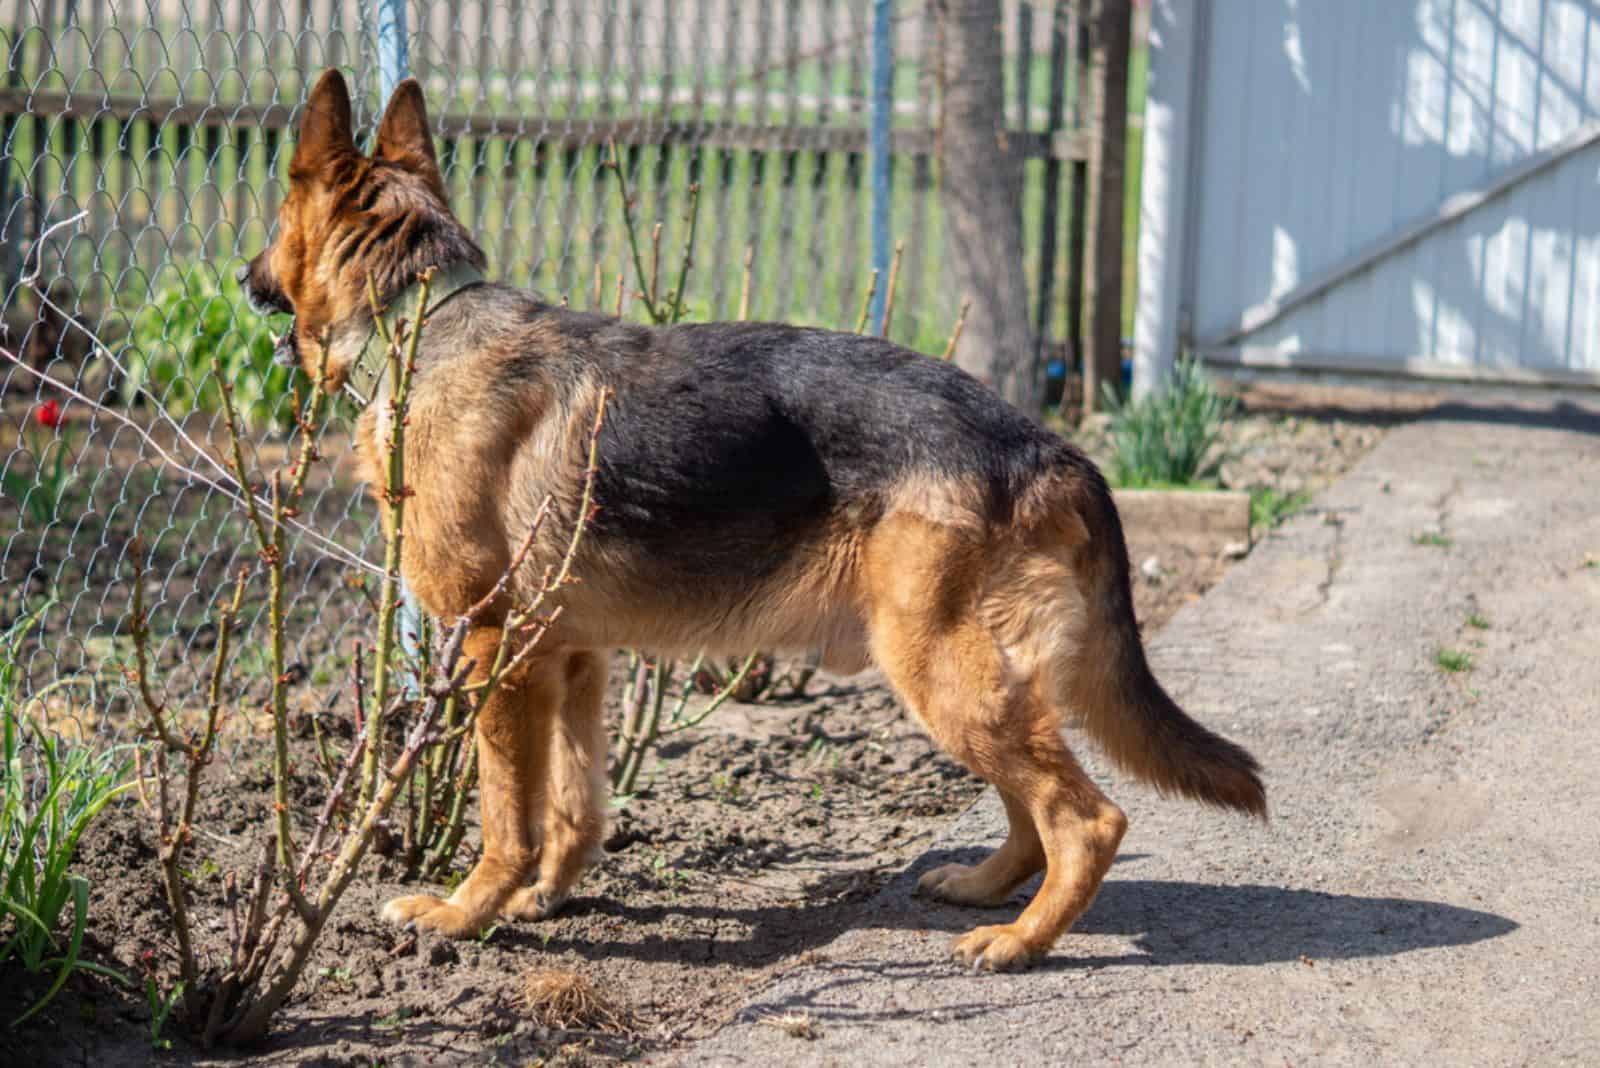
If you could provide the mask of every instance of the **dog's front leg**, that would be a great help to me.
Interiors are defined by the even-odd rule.
[[[424,894],[391,899],[383,908],[383,918],[396,923],[412,923],[457,938],[475,936],[495,921],[503,905],[531,877],[538,853],[537,826],[531,818],[528,800],[543,784],[551,728],[548,721],[562,705],[564,685],[561,657],[533,655],[512,675],[504,675],[478,714],[476,729],[483,853],[477,865],[447,901]],[[501,634],[498,628],[478,628],[467,636],[463,654],[475,662],[472,683],[482,682],[495,656]]]

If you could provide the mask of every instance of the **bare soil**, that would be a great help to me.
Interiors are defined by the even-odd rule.
[[[847,680],[817,677],[802,697],[723,707],[704,726],[674,737],[647,771],[640,792],[612,815],[604,858],[560,915],[542,923],[505,925],[479,941],[455,943],[407,934],[378,920],[381,902],[407,890],[388,861],[369,862],[336,913],[297,994],[262,1048],[223,1056],[194,1047],[176,1018],[153,1046],[144,977],[175,971],[149,821],[134,801],[107,811],[84,839],[76,867],[93,885],[86,956],[131,977],[131,987],[80,972],[48,1007],[18,1030],[0,1026],[0,1064],[272,1063],[289,1064],[608,1062],[652,1054],[714,1031],[741,1006],[752,988],[813,955],[853,922],[860,906],[984,789],[927,741],[874,674]],[[1230,428],[1224,478],[1233,485],[1317,490],[1348,468],[1402,412],[1370,410],[1374,399],[1246,392],[1243,413]],[[247,744],[214,769],[192,875],[200,916],[219,916],[223,872],[246,867],[270,807],[270,776],[264,760]],[[1148,633],[1212,586],[1231,563],[1225,555],[1180,552],[1153,531],[1129,531],[1134,567],[1153,556],[1160,564],[1136,580],[1136,605]],[[520,998],[528,970],[569,970],[588,980],[616,1011],[616,1020],[587,1028],[548,1029]],[[0,966],[0,1012],[28,1004],[44,984],[10,965]],[[1088,433],[1084,445],[1103,456],[1104,438]],[[310,740],[299,740],[301,762],[310,767]],[[221,930],[202,927],[202,937],[220,942]]]

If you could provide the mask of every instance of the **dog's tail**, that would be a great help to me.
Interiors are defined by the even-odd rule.
[[[1194,721],[1166,692],[1149,669],[1135,618],[1127,552],[1121,525],[1108,489],[1097,477],[1078,494],[1079,514],[1091,535],[1075,569],[1086,608],[1082,635],[1067,675],[1068,699],[1090,735],[1119,767],[1163,791],[1266,818],[1267,803],[1258,763],[1246,750]]]

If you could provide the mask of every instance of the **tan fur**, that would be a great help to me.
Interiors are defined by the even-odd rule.
[[[563,596],[563,613],[535,656],[489,700],[478,721],[484,851],[479,863],[448,901],[422,894],[390,901],[383,915],[458,936],[472,935],[501,915],[537,919],[561,904],[598,851],[604,812],[605,727],[601,717],[608,650],[626,644],[665,653],[819,650],[833,671],[856,671],[875,660],[917,719],[951,755],[999,789],[1011,827],[1006,844],[975,868],[947,864],[922,878],[921,891],[965,904],[997,905],[1042,869],[1043,885],[1014,923],[977,928],[956,943],[958,957],[998,969],[1042,955],[1091,903],[1127,827],[1123,813],[1086,777],[1060,734],[1064,712],[1075,710],[1120,763],[1163,787],[1261,812],[1265,805],[1254,777],[1207,764],[1203,727],[1177,739],[1195,750],[1160,752],[1149,723],[1125,715],[1127,708],[1166,709],[1144,664],[1130,606],[1118,607],[1116,583],[1127,590],[1121,533],[1104,493],[1070,472],[1043,473],[1008,516],[991,515],[981,488],[924,473],[844,508],[766,581],[732,606],[695,604],[663,588],[652,561],[592,538],[575,563],[582,581]],[[420,375],[414,387],[405,460],[413,498],[405,514],[403,573],[427,611],[444,619],[461,614],[491,588],[534,518],[544,489],[555,492],[555,515],[512,587],[511,599],[527,598],[566,542],[577,516],[588,431],[603,383],[546,381],[536,361],[511,365],[527,352],[558,352],[565,342],[549,324],[535,323],[514,337],[479,337],[464,317],[444,311],[424,337],[450,350],[448,373]],[[341,372],[366,316],[360,274],[335,264],[335,249],[348,239],[367,161],[351,158],[338,86],[325,77],[311,98],[276,241],[266,263],[297,311],[303,360],[313,367],[326,342]],[[409,161],[441,198],[419,91],[398,92],[383,122],[375,158]],[[369,478],[381,483],[386,403],[381,395],[358,422],[358,446]],[[484,665],[500,634],[493,618],[469,636],[467,654]]]

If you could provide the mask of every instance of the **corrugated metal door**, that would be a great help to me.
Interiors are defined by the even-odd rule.
[[[1137,356],[1142,382],[1152,382],[1181,347],[1215,362],[1600,385],[1600,5],[1562,0],[1158,0],[1153,11]]]

